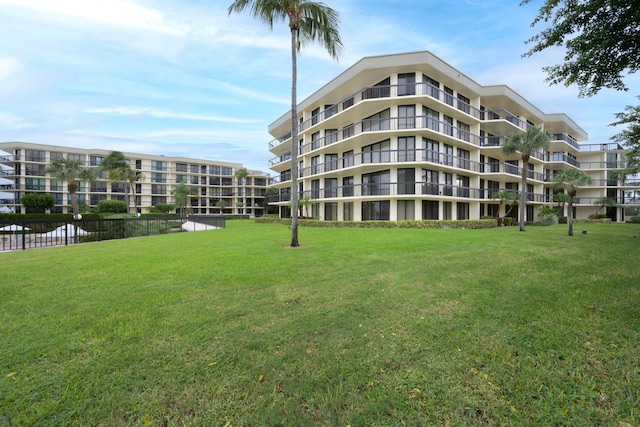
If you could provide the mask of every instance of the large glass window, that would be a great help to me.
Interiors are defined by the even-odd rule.
[[[26,190],[32,190],[45,191],[46,189],[46,180],[43,178],[26,178],[25,181],[25,186]]]
[[[440,83],[437,81],[429,77],[430,76],[423,75],[423,81],[425,82],[426,86],[426,92],[425,90],[426,95],[433,97],[437,99],[439,98],[439,93]]]
[[[362,163],[373,163],[390,162],[390,140],[385,140],[380,142],[366,146],[362,147]]]
[[[458,161],[458,167],[463,169],[470,170],[470,151],[459,148],[457,149]]]
[[[415,128],[415,105],[402,105],[398,107],[398,129],[411,129]]]
[[[422,215],[423,219],[428,220],[438,220],[439,214],[438,210],[439,208],[439,202],[430,200],[423,200],[422,205]]]
[[[343,186],[342,191],[342,196],[345,197],[350,197],[354,195],[353,184],[354,186],[354,180],[353,176],[348,176],[350,177],[344,177],[342,183]]]
[[[324,183],[324,197],[327,198],[333,198],[338,197],[338,179],[336,178],[325,178]]]
[[[167,169],[167,163],[164,161],[160,161],[152,160],[152,165],[151,169],[154,171],[166,171]]]
[[[444,152],[444,162],[442,162],[446,165],[453,166],[454,162],[454,148],[453,146],[448,144],[444,144],[443,146]]]
[[[415,168],[400,168],[397,172],[397,178],[398,194],[415,194]]]
[[[439,123],[440,113],[437,111],[427,107],[423,107],[423,115],[426,121],[424,127],[432,130],[439,131]]]
[[[385,171],[380,171],[362,175],[362,194],[366,196],[367,195],[386,195],[390,194],[390,170],[383,170]]]
[[[457,128],[458,138],[465,141],[470,142],[471,138],[470,129],[470,125],[460,121],[457,122],[458,130]]]
[[[469,190],[470,179],[468,176],[458,175],[457,178],[457,196],[460,197],[467,197],[467,199],[470,195],[470,188]]]
[[[460,220],[464,220],[469,219],[469,203],[458,202],[456,203],[457,207],[457,217],[456,219]]]
[[[345,202],[343,205],[343,221],[353,221],[353,214],[354,206],[353,202]]]
[[[371,220],[390,220],[390,201],[386,201],[370,201],[362,202],[362,221]]]
[[[92,156],[94,155],[90,156],[90,166],[99,166],[101,163],[103,159],[103,157],[99,156]]]
[[[348,168],[346,167],[354,166],[354,152],[355,151],[352,150],[345,152],[342,154],[343,158],[342,160],[343,164],[343,168]]]
[[[450,88],[446,86],[444,86],[444,90],[445,94],[444,99],[446,104],[453,106],[454,104],[454,95],[453,97],[454,92],[453,89]]]
[[[457,108],[462,111],[466,112],[468,115],[470,112],[470,99],[458,93],[457,96]]]
[[[448,196],[453,196],[453,175],[450,173],[443,173],[444,180],[443,195]]]
[[[397,220],[415,220],[415,204],[414,200],[397,200]]]
[[[398,137],[398,161],[400,162],[415,161],[415,137],[411,136],[412,137]]]
[[[380,112],[370,116],[364,119],[362,123],[362,128],[363,132],[386,130],[390,130],[390,109],[387,109]]]
[[[385,97],[390,97],[390,78],[388,77],[375,85],[375,86],[365,89],[362,96],[363,99],[369,99]]]
[[[422,173],[423,173],[422,179],[424,183],[423,186],[423,194],[434,195],[439,195],[439,190],[438,171],[426,169],[423,169]]]
[[[337,203],[325,203],[324,206],[325,210],[324,215],[324,219],[330,221],[336,221],[338,218],[338,208]]]
[[[431,139],[423,138],[423,142],[426,148],[424,160],[435,163],[439,163],[439,142]]]
[[[415,73],[404,73],[402,74],[398,74],[398,96],[415,95]]]
[[[338,155],[336,154],[325,154],[325,171],[329,171],[338,169]]]
[[[187,172],[187,164],[176,163],[176,172]]]
[[[45,176],[45,173],[46,165],[42,164],[34,164],[26,163],[25,166],[25,174],[29,176]]]
[[[165,183],[166,181],[166,174],[163,173],[153,172],[151,174],[151,182],[154,183]]]
[[[37,162],[45,162],[46,160],[44,151],[36,150],[31,150],[27,149],[26,151],[25,149],[25,159],[26,161]]]

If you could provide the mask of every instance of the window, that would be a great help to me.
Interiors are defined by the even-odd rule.
[[[86,164],[85,163],[85,156],[80,154],[68,154],[68,159],[71,160],[79,162],[82,165]]]
[[[423,169],[422,174],[423,172],[422,181],[424,182],[423,187],[423,194],[434,195],[439,195],[439,188],[438,171],[426,169]]]
[[[462,175],[458,175],[457,178],[457,196],[460,197],[466,197],[466,198],[470,197],[470,191],[469,187],[470,183],[470,178],[467,176]]]
[[[457,96],[457,108],[462,111],[468,114],[470,114],[470,99],[458,93]]]
[[[450,202],[443,202],[443,208],[442,206],[443,216],[443,220],[451,220],[452,218],[452,203]]]
[[[439,212],[438,214],[439,205],[439,201],[423,200],[422,205],[422,215],[423,219],[428,220],[438,220]]]
[[[415,73],[405,73],[403,74],[398,74],[398,96],[415,95]]]
[[[106,192],[107,190],[107,183],[105,182],[96,182],[92,183],[90,188],[90,192]]]
[[[345,202],[343,205],[343,221],[353,221],[353,214],[354,206],[353,202]]]
[[[50,182],[50,190],[53,191],[63,191],[64,188],[63,183],[62,181],[54,180],[56,179],[51,179]]]
[[[166,202],[166,196],[152,196],[152,206],[154,206],[161,203],[165,204]]]
[[[454,136],[453,123],[453,118],[445,115],[443,115],[444,126],[443,127],[443,133],[450,136]]]
[[[439,93],[440,83],[437,81],[425,75],[423,75],[423,80],[426,84],[426,92],[425,90],[426,95],[433,97],[437,99],[439,98]]]
[[[343,168],[348,168],[346,167],[354,166],[354,154],[353,150],[352,150],[345,152],[342,154],[343,158],[342,160],[343,164]]]
[[[152,184],[151,186],[151,190],[152,194],[166,194],[167,192],[167,186],[162,184]]]
[[[163,161],[157,161],[153,160],[151,169],[154,171],[166,171],[167,169],[167,163]]]
[[[453,175],[450,173],[443,173],[444,178],[444,182],[443,195],[448,196],[452,196],[453,194]]]
[[[325,145],[333,144],[334,143],[338,141],[338,130],[336,129],[326,129],[325,132]]]
[[[312,175],[317,174],[320,172],[319,163],[319,156],[315,156],[311,158],[311,173]]]
[[[425,156],[424,160],[435,163],[439,163],[439,142],[431,139],[423,138],[423,141],[425,145],[426,150],[425,152]]]
[[[142,168],[142,161],[140,160],[136,160],[135,163],[135,167],[137,170],[141,170]]]
[[[343,102],[342,105],[343,110],[345,110],[350,107],[354,105],[354,98],[352,97]]]
[[[363,120],[362,124],[362,128],[363,132],[386,130],[390,130],[390,111],[391,110],[387,109],[368,117]]]
[[[111,192],[114,193],[124,193],[125,191],[125,187],[124,183],[119,182],[115,182],[111,184]]]
[[[319,120],[320,109],[319,107],[313,110],[312,111],[312,115],[311,119],[312,123],[310,124],[314,125],[317,124]]]
[[[453,106],[454,104],[454,99],[453,95],[454,93],[453,89],[450,88],[446,86],[444,86],[445,97],[444,98],[446,104]]]
[[[102,194],[92,194],[90,197],[90,205],[94,206],[100,204],[98,203],[102,200],[106,200],[106,195]]]
[[[337,203],[325,203],[324,207],[325,209],[324,215],[324,219],[328,221],[335,221],[338,219],[337,216],[338,208]]]
[[[413,200],[397,200],[397,220],[415,220],[415,204]]]
[[[400,168],[397,172],[397,178],[398,194],[415,194],[415,168]]]
[[[362,163],[373,163],[390,162],[390,140],[386,140],[377,143],[362,147]]]
[[[26,178],[25,181],[25,189],[28,190],[32,190],[45,191],[46,189],[46,180],[43,178]]]
[[[320,179],[316,179],[311,181],[311,198],[314,199],[318,199],[320,196]]]
[[[165,183],[166,181],[166,174],[163,173],[153,172],[151,174],[151,182],[154,183]]]
[[[45,162],[46,160],[44,151],[36,150],[27,150],[29,149],[25,150],[25,159],[26,161],[35,162]]]
[[[519,174],[518,161],[516,160],[506,160],[504,166],[506,174],[507,173],[517,175]]]
[[[333,198],[338,197],[338,179],[336,178],[325,178],[324,183],[324,197],[327,198]]]
[[[458,130],[458,138],[465,141],[470,142],[471,138],[469,137],[471,136],[470,131],[470,126],[463,122],[459,121],[457,122]]]
[[[198,177],[196,176],[190,176],[190,184],[194,185],[198,184]]]
[[[425,126],[428,129],[439,131],[439,112],[427,107],[423,107],[423,115],[426,121]]]
[[[320,132],[316,132],[311,135],[311,149],[313,150],[317,149],[321,147],[320,138]]]
[[[362,174],[362,195],[386,195],[390,194],[390,170],[386,170],[382,171],[366,174]]]
[[[97,156],[90,156],[90,166],[99,166],[101,163],[103,159],[103,157]]]
[[[411,136],[412,137],[398,137],[398,161],[400,162],[415,161],[415,137]]]
[[[411,129],[415,128],[415,105],[402,105],[398,107],[398,129]]]
[[[31,164],[27,163],[26,165],[25,163],[25,174],[29,176],[45,176],[45,173],[46,165],[42,164]]]
[[[231,167],[222,167],[221,170],[221,175],[229,176],[233,175],[233,171]]]
[[[220,166],[216,166],[213,165],[209,166],[209,174],[212,175],[220,175],[221,173]]]
[[[187,164],[176,163],[176,172],[187,172]]]
[[[338,155],[336,154],[325,154],[325,171],[330,171],[338,169]]]
[[[390,201],[368,201],[366,202],[362,202],[362,221],[371,220],[390,220]]]
[[[464,149],[459,148],[457,149],[458,161],[458,167],[463,169],[470,170],[470,153],[468,150],[464,150]]]
[[[388,97],[390,96],[390,78],[386,78],[372,87],[366,89],[363,91],[362,100],[377,98]]]
[[[454,150],[453,146],[448,144],[444,144],[443,146],[444,150],[444,162],[442,162],[446,165],[453,166],[454,162]]]
[[[52,162],[56,160],[64,157],[63,153],[59,152],[50,152],[50,161]]]
[[[355,125],[352,123],[342,128],[342,138],[345,139],[350,137],[354,135],[355,133]]]
[[[324,113],[325,119],[327,119],[336,114],[337,114],[338,110],[338,105],[336,104],[332,105],[324,105]]]
[[[351,197],[355,194],[354,193],[353,187],[354,181],[353,175],[348,177],[344,177],[342,183],[343,186],[342,191],[342,196],[345,197]]]
[[[469,203],[458,202],[457,204],[456,202],[457,212],[457,220],[462,220],[469,219]]]
[[[222,185],[225,186],[231,186],[233,185],[232,180],[232,178],[226,177],[224,178],[222,178]]]

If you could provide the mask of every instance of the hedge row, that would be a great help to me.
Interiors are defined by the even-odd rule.
[[[632,216],[625,222],[632,223],[640,223],[640,216]]]
[[[390,221],[332,221],[306,220],[299,220],[299,225],[303,226],[327,228],[402,228],[425,229],[480,229],[493,228],[497,227],[497,223],[495,219],[485,220],[412,220]],[[254,220],[258,223],[274,223],[286,225],[291,225],[291,219],[272,218],[262,217]]]
[[[599,223],[603,224],[606,223],[610,223],[612,222],[611,218],[602,218],[600,219],[575,219],[574,218],[573,223]]]

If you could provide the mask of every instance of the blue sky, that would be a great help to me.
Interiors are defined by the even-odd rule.
[[[15,141],[212,159],[242,163],[249,168],[268,171],[268,124],[289,110],[290,94],[290,59],[288,26],[280,22],[273,31],[247,14],[227,16],[228,0],[0,0],[0,100],[0,141]],[[300,101],[364,56],[429,50],[480,84],[507,84],[546,113],[565,112],[590,134],[590,142],[604,142],[619,130],[608,125],[627,104],[635,104],[640,79],[634,75],[624,80],[631,89],[628,93],[605,90],[593,98],[579,99],[576,87],[548,86],[541,68],[563,60],[560,48],[524,59],[520,57],[527,49],[523,42],[540,29],[529,27],[542,1],[536,0],[523,7],[518,0],[384,0],[328,0],[324,2],[339,11],[344,51],[337,63],[319,47],[310,45],[299,56],[299,97]]]

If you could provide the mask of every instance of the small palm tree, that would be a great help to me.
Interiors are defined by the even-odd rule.
[[[220,214],[223,214],[224,209],[227,207],[227,203],[225,200],[221,199],[216,202],[216,206],[220,209]]]
[[[101,169],[107,171],[109,175],[109,180],[117,182],[118,181],[123,182],[126,211],[127,215],[129,212],[129,192],[127,187],[128,181],[127,175],[131,169],[123,153],[119,151],[112,151],[101,161],[100,165]]]
[[[77,195],[78,181],[87,181],[94,182],[96,175],[94,169],[83,167],[80,161],[63,158],[58,158],[51,163],[45,170],[45,172],[52,176],[54,179],[67,182],[67,189],[71,197],[72,207],[74,218],[79,219],[79,205]]]
[[[592,178],[585,174],[582,170],[573,167],[556,173],[553,177],[553,181],[555,185],[555,188],[561,188],[565,189],[568,196],[568,213],[567,217],[568,231],[568,236],[573,236],[573,206],[574,198],[577,192],[578,188],[592,183],[593,182]]]
[[[526,189],[527,182],[528,164],[530,157],[534,151],[542,151],[548,147],[550,140],[550,136],[540,128],[535,127],[531,127],[525,131],[518,133],[514,133],[508,136],[503,147],[503,152],[506,154],[520,153],[522,161],[520,197],[520,212],[519,219],[520,231],[525,231],[524,227],[526,211]]]
[[[609,208],[612,207],[616,207],[617,203],[615,199],[605,197],[597,199],[594,203],[595,205],[599,206],[599,207],[595,213],[597,216],[599,213],[599,211],[605,207]]]
[[[292,206],[297,206],[298,198],[298,123],[297,100],[297,53],[301,46],[311,41],[317,41],[324,47],[332,57],[337,59],[339,55],[342,45],[339,34],[338,13],[323,3],[309,0],[235,0],[228,9],[228,13],[241,12],[248,9],[253,17],[265,22],[272,28],[274,21],[281,21],[288,22],[291,34],[292,78],[291,107],[291,123],[292,127],[291,138],[291,188]],[[296,209],[292,209],[292,232],[291,247],[298,247],[298,213]]]
[[[183,182],[179,182],[173,191],[176,205],[180,207],[182,217],[186,216],[188,202],[191,195],[197,194],[197,188],[192,186],[188,186]]]
[[[558,205],[558,213],[559,217],[564,217],[564,205],[568,202],[569,198],[569,197],[566,193],[562,192],[557,192],[559,193],[554,194],[554,201],[559,204]]]
[[[503,223],[503,218],[508,216],[511,211],[512,211],[514,206],[518,204],[519,192],[511,190],[500,190],[492,195],[493,199],[499,199],[499,207],[497,221],[500,227]],[[500,217],[500,212],[502,211],[502,207],[506,204],[510,208],[505,212],[504,217]]]
[[[243,191],[242,193],[245,200],[245,203],[242,204],[242,206],[247,206],[246,201],[247,197],[246,196],[246,178],[248,174],[248,170],[244,167],[240,167],[242,168],[237,169],[235,173],[235,175],[238,180],[238,181],[242,181],[242,185]],[[240,203],[238,206],[241,207]],[[240,212],[241,214],[244,212]]]

